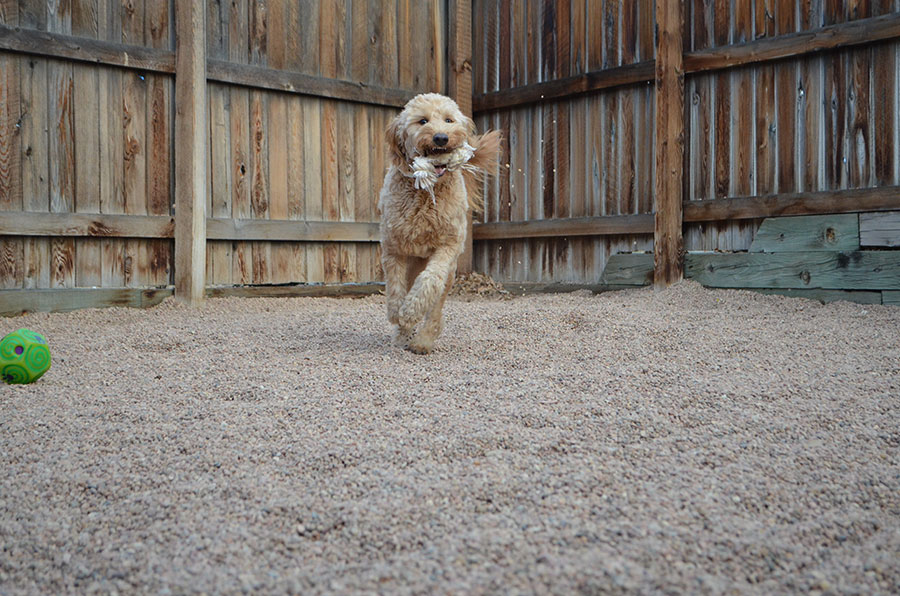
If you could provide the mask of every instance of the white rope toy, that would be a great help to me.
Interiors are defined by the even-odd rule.
[[[409,177],[414,178],[414,188],[422,190],[426,190],[432,198],[432,202],[436,205],[436,201],[434,193],[434,186],[438,179],[434,164],[433,157],[419,156],[414,159],[411,165],[413,174]],[[450,157],[446,165],[446,172],[461,168],[466,169],[476,169],[468,164],[476,150],[465,141],[461,146],[450,153]]]

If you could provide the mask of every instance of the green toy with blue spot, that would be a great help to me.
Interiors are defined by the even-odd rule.
[[[0,342],[0,377],[5,382],[11,384],[25,384],[34,382],[38,379],[50,368],[51,362],[50,350],[46,339],[40,334],[28,329],[22,328],[6,335]]]

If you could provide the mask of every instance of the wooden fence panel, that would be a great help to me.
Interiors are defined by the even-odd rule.
[[[655,112],[656,94],[651,86],[654,55],[654,2],[533,1],[520,3],[485,0],[472,2],[475,24],[475,110],[480,127],[502,127],[508,140],[508,168],[490,190],[483,227],[475,226],[477,262],[482,270],[504,281],[551,281],[596,282],[609,253],[653,248],[648,236],[610,233],[619,224],[597,223],[603,234],[586,235],[584,223],[567,218],[590,216],[606,218],[653,213]],[[842,200],[857,201],[857,194],[827,193],[898,185],[898,161],[898,17],[900,2],[889,0],[858,2],[827,2],[756,0],[688,0],[684,2],[685,121],[684,200],[716,202],[742,211],[732,219],[701,221],[693,210],[683,229],[686,250],[747,250],[762,219],[745,215],[755,199],[763,213],[777,196],[787,201],[811,192],[818,210]],[[527,222],[556,219],[559,237],[533,238]],[[520,77],[534,63],[536,77]],[[568,228],[579,235],[563,236]],[[873,196],[877,204],[892,207]]]
[[[651,85],[647,82],[558,100],[534,102],[479,114],[478,128],[501,128],[508,144],[499,180],[489,182],[483,222],[516,222],[589,216],[638,214],[652,212],[653,173],[652,150],[654,130],[653,120],[654,100]],[[474,91],[476,95],[561,81],[599,69],[631,66],[653,58],[653,7],[641,0],[597,2],[583,0],[516,2],[479,1],[473,2],[474,38],[485,40],[475,46]],[[475,250],[477,267],[500,280],[554,282],[599,279],[607,254],[621,250],[646,250],[652,243],[652,237],[626,235],[477,240]]]
[[[206,3],[209,134],[207,281],[216,286],[297,282],[364,282],[381,279],[375,224],[377,194],[386,166],[381,137],[390,117],[417,91],[449,91],[449,4],[444,0],[238,0],[227,2]],[[94,287],[133,289],[171,285],[173,279],[174,113],[174,2],[151,0],[0,1],[0,210],[16,215],[0,223],[0,287],[13,289]],[[895,208],[889,189],[900,185],[900,0],[829,2],[754,0],[684,0],[685,107],[684,238],[687,250],[747,250],[763,214],[829,209],[835,212]],[[652,250],[656,144],[655,3],[650,0],[472,0],[472,103],[479,129],[500,128],[507,138],[502,174],[485,182],[485,210],[474,230],[476,268],[504,281],[596,283],[611,253]],[[155,232],[129,235],[116,217],[144,223]],[[12,227],[27,220],[33,233]]]
[[[781,61],[688,75],[686,200],[704,200],[896,185],[896,98],[899,82],[897,74],[898,42],[888,41],[805,55]],[[767,0],[710,3],[699,0],[688,4],[687,15],[690,31],[690,51],[796,33],[897,12],[900,8],[897,2],[774,2]],[[761,219],[686,224],[686,250],[747,250]]]
[[[171,214],[171,154],[172,80],[168,75],[133,70],[125,70],[11,52],[3,54],[2,65],[13,65],[16,75],[1,86],[17,101],[4,115],[2,126],[17,122],[19,132],[10,147],[15,160],[10,182],[21,203],[2,206],[5,210],[67,214]],[[171,282],[172,240],[80,237],[6,237],[3,246],[16,246],[13,275],[1,274],[4,288],[134,287],[165,286]],[[4,25],[77,37],[170,50],[173,41],[168,3],[75,0],[61,3],[33,2],[5,3]]]
[[[386,166],[382,148],[382,132],[397,108],[212,83],[209,88],[211,173],[209,208],[213,217],[247,220],[325,221],[363,223],[377,222],[376,201]],[[329,0],[319,3],[243,2],[226,7],[211,2],[207,22],[209,59],[357,82],[377,87],[409,89],[409,97],[415,91],[444,90],[445,58],[445,8],[442,2],[408,2]],[[305,282],[368,282],[382,279],[377,243],[209,240],[207,275],[211,285]],[[399,52],[408,58],[398,70]]]
[[[405,101],[417,92],[448,90],[448,7],[444,0],[322,0],[316,3],[281,0],[210,1],[206,3],[209,125],[207,217],[211,218],[206,267],[207,284],[216,286],[302,282],[368,282],[381,280],[380,253],[372,228],[378,220],[377,197],[387,165],[381,138],[388,122]],[[173,218],[174,184],[174,2],[151,0],[72,0],[65,2],[9,1],[0,3],[0,139],[0,210],[11,213],[86,216]],[[28,236],[6,225],[0,237],[0,289],[99,287],[136,288],[172,285],[174,246],[170,227],[161,237],[128,237],[96,220],[86,227],[64,218],[37,224],[50,235]],[[297,221],[299,233],[279,224]]]

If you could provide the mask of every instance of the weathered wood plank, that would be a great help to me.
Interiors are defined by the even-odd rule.
[[[646,60],[637,63],[591,71],[581,75],[571,76],[509,89],[478,94],[473,97],[473,111],[477,113],[560,99],[565,97],[654,80],[654,62]]]
[[[231,182],[232,194],[231,205],[232,217],[240,219],[251,217],[250,138],[249,89],[231,88],[230,134],[231,138]],[[232,279],[234,283],[250,283],[252,279],[252,257],[249,243],[235,243],[232,254]]]
[[[870,213],[860,213],[859,218],[860,245],[868,247],[888,247],[893,248],[900,247],[900,211],[892,212]]]
[[[352,175],[355,192],[352,222],[371,222],[377,219],[375,206],[377,201],[371,189],[370,174],[370,164],[372,149],[378,142],[380,138],[371,139],[369,129],[369,120],[367,110],[356,108],[353,113],[355,142],[352,147],[353,161]],[[355,246],[356,253],[357,281],[373,281],[375,277],[374,247],[367,244]]]
[[[590,217],[482,223],[474,226],[473,234],[475,241],[520,238],[632,234],[653,234],[654,218],[652,214],[633,215]]]
[[[175,294],[177,298],[190,304],[200,304],[204,298],[206,263],[206,228],[205,205],[208,191],[207,164],[208,156],[207,141],[209,130],[207,116],[208,100],[206,78],[206,38],[205,9],[199,3],[181,3],[176,4],[176,55],[178,71],[175,92],[175,198],[176,204],[175,251]]]
[[[98,68],[99,105],[100,115],[98,130],[100,169],[99,181],[100,212],[106,214],[121,214],[126,212],[124,175],[125,153],[123,93],[124,68]],[[101,242],[101,286],[106,287],[124,287],[126,278],[126,241],[118,238],[103,238]],[[122,41],[123,9],[122,2],[118,0],[104,0],[98,7],[98,25],[100,38],[116,43]],[[172,54],[172,66],[174,69],[174,54]]]
[[[882,294],[882,304],[887,305],[896,306],[900,307],[900,291],[883,291]]]
[[[449,48],[448,63],[447,92],[457,103],[464,114],[472,118],[472,97],[473,93],[472,66],[472,11],[471,0],[450,0],[448,11],[450,18],[448,25],[448,42]],[[468,218],[468,234],[465,248],[457,263],[457,270],[462,273],[472,272],[473,266],[473,251],[472,218],[471,213]]]
[[[238,64],[220,60],[209,60],[207,76],[211,81],[264,89],[350,101],[367,104],[395,107],[402,107],[414,94],[408,90],[388,88],[361,82],[346,81],[328,77],[322,77],[254,65]]]
[[[75,151],[75,211],[83,213],[100,213],[100,196],[97,182],[100,176],[99,127],[99,81],[97,69],[77,64],[74,67],[74,88],[78,99],[74,107]],[[75,282],[78,287],[97,287],[102,285],[102,247],[99,239],[83,239],[77,243],[75,259]]]
[[[251,298],[256,297],[357,297],[383,293],[385,284],[376,282],[366,283],[326,284],[319,283],[222,287],[213,287],[207,288],[207,296],[212,298],[231,297]]]
[[[752,288],[835,289],[873,290],[900,289],[900,252],[884,251],[853,251],[843,252],[755,253],[688,253],[685,258],[685,276],[710,287]]]
[[[719,221],[737,219],[748,219],[775,216],[802,215],[878,211],[900,209],[900,186],[885,186],[884,187],[825,191],[805,193],[787,193],[757,197],[737,197],[705,201],[689,201],[684,204],[684,222]]]
[[[643,286],[653,283],[654,267],[654,257],[652,253],[627,253],[623,254],[612,254],[607,259],[606,266],[600,280],[602,284],[622,286]]]
[[[900,12],[826,26],[821,28],[754,40],[736,44],[684,53],[684,71],[689,73],[738,67],[742,65],[765,62],[834,49],[900,37]]]
[[[292,97],[288,102],[287,119],[287,142],[288,184],[287,188],[288,198],[288,218],[293,220],[302,219],[305,215],[305,182],[306,170],[304,152],[304,127],[301,99]],[[290,265],[291,277],[293,281],[307,281],[307,245],[294,244],[292,252],[292,256]]]
[[[304,127],[303,148],[305,163],[304,189],[305,193],[305,212],[307,220],[316,221],[321,221],[324,215],[323,198],[321,135],[321,117],[323,100],[317,99],[304,100],[302,110]],[[311,282],[325,282],[324,243],[313,243],[307,246],[307,280]]]
[[[22,165],[21,161],[22,153],[20,130],[22,113],[20,81],[21,74],[19,58],[11,55],[0,55],[0,208],[5,209],[21,208],[23,197]]]
[[[898,85],[898,53],[896,45],[882,44],[872,48],[872,85],[876,91],[872,96],[873,105],[872,109],[873,127],[875,132],[873,136],[874,152],[874,184],[879,186],[889,184],[900,178],[900,147],[896,146],[900,125],[897,107]],[[893,135],[887,133],[894,130]]]
[[[21,96],[22,108],[21,126],[22,146],[22,175],[23,197],[22,209],[27,212],[47,212],[49,208],[48,116],[47,63],[44,59],[27,59],[22,62]],[[24,240],[24,271],[23,288],[48,288],[50,284],[50,239],[29,237]]]
[[[270,218],[268,146],[269,142],[268,127],[268,107],[269,94],[254,89],[250,94],[250,193],[252,218],[265,219]],[[253,283],[267,283],[271,281],[271,245],[264,243],[252,243],[251,248]]]
[[[763,221],[754,238],[749,251],[770,253],[808,251],[851,251],[858,250],[860,246],[860,230],[859,217],[855,214],[846,214],[842,215],[832,215],[768,218]]]
[[[339,152],[337,134],[337,103],[331,100],[324,100],[322,104],[321,140],[321,173],[322,191],[320,197],[322,203],[323,217],[326,221],[338,221],[340,216],[339,189],[338,185],[339,177]],[[340,249],[337,245],[326,244],[323,248],[325,283],[335,283],[340,281]]]
[[[74,95],[73,69],[71,64],[51,62],[48,69],[49,82],[48,91],[49,112],[50,202],[50,211],[56,213],[67,213],[74,210],[75,198]],[[75,259],[75,241],[70,238],[51,239],[51,264],[50,283],[51,287],[73,287],[75,283],[74,263]]]
[[[232,169],[230,163],[231,150],[230,127],[230,90],[222,85],[210,85],[209,90],[210,112],[209,110],[210,130],[209,198],[207,202],[208,216],[215,218],[230,218],[232,214]],[[220,242],[210,242],[207,247],[207,285],[232,283],[232,256],[230,243]]]
[[[738,67],[742,65],[773,61],[795,56],[900,37],[900,12],[838,24],[812,30],[764,38],[731,45],[723,45],[684,53],[684,73],[690,73]],[[582,75],[488,93],[477,94],[472,100],[475,113],[554,99],[611,87],[649,81],[653,78],[653,62],[645,60],[634,64],[591,71]],[[716,10],[717,23],[721,12]]]
[[[172,190],[174,162],[172,158],[172,108],[173,80],[169,77],[149,73],[147,77],[148,87],[146,124],[147,142],[147,212],[151,215],[169,215],[174,201]],[[149,259],[147,285],[158,286],[171,284],[171,274],[172,247],[170,242],[153,241],[148,243],[147,251]],[[156,47],[168,47],[168,5],[157,3],[151,10],[148,6],[147,23],[147,39]]]
[[[0,49],[25,54],[121,67],[131,69],[171,74],[175,72],[175,56],[173,50],[152,48],[141,46],[139,40],[129,44],[91,39],[58,33],[16,28],[0,25]]]
[[[683,13],[680,2],[673,0],[660,0],[656,11],[658,32],[656,70],[656,87],[657,91],[655,152],[656,160],[654,256],[655,284],[663,286],[676,282],[683,277],[681,255],[683,248],[682,228],[684,135],[685,131],[684,112],[683,39]]]
[[[21,121],[28,104],[23,104],[22,90],[20,86],[20,59],[15,56],[4,54],[0,56],[0,209],[18,210],[23,208],[22,152]],[[0,238],[0,288],[20,288],[24,285],[26,276],[26,247],[21,238]],[[12,7],[2,7],[4,18],[14,21],[18,18]]]
[[[16,316],[31,312],[64,312],[87,308],[122,307],[148,308],[156,305],[173,294],[172,288],[146,289],[106,288],[78,288],[76,289],[49,289],[0,291],[0,316]]]
[[[268,136],[269,140],[268,161],[270,207],[269,215],[274,220],[289,220],[288,181],[288,125],[287,98],[281,94],[271,94],[268,106]],[[272,250],[272,277],[270,281],[274,283],[283,283],[297,280],[291,277],[291,267],[292,251],[289,245],[273,245]],[[278,47],[282,44],[274,44],[274,40],[270,38],[270,49]]]
[[[379,223],[370,222],[306,221],[209,218],[206,223],[208,240],[261,241],[346,242],[379,242]]]
[[[295,72],[258,65],[244,64],[218,59],[210,59],[207,74],[210,81],[308,95],[393,107],[402,107],[413,95],[412,91],[373,84],[363,81],[350,81]],[[26,30],[0,25],[0,49],[19,53],[115,66],[135,70],[175,74],[175,54],[170,50],[82,38],[61,34]]]
[[[355,178],[354,170],[362,165],[355,162],[354,144],[362,141],[365,137],[358,137],[354,115],[354,106],[347,104],[339,104],[337,109],[338,151],[337,159],[338,163],[337,196],[339,215],[339,220],[343,222],[352,222],[355,218],[355,204],[357,200],[366,200],[365,195],[359,196]],[[340,281],[345,283],[359,281],[357,255],[356,247],[344,244],[340,248],[339,259]]]

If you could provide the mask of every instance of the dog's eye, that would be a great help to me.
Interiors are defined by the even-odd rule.
[[[426,118],[422,118],[419,122],[420,125],[424,125],[427,124],[428,120]]]
[[[447,123],[453,123],[453,120],[450,118],[446,118],[445,121]]]

